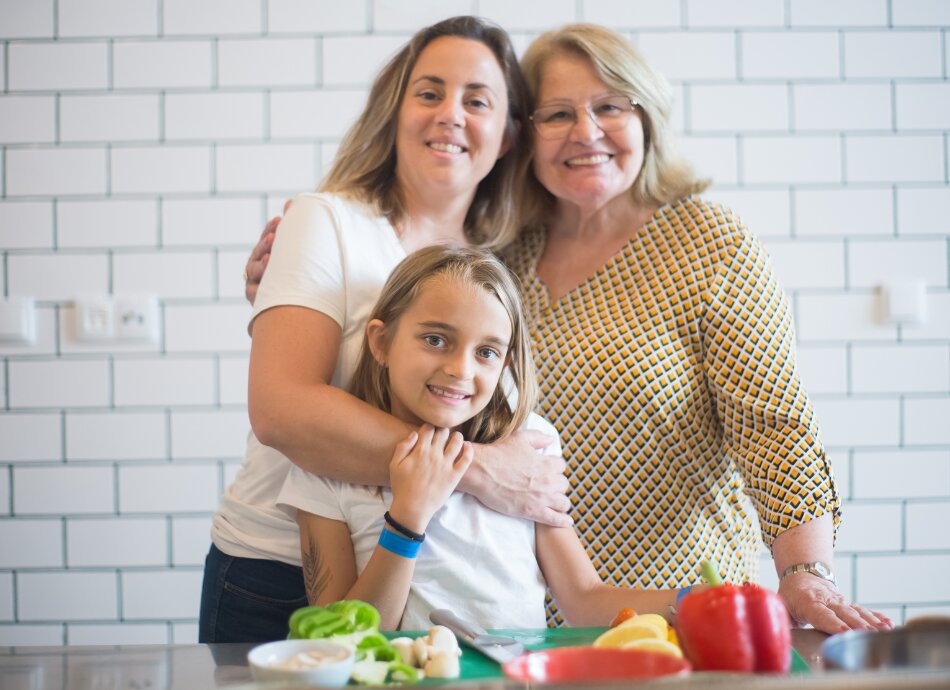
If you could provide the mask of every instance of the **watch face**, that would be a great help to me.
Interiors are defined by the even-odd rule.
[[[830,568],[825,564],[821,562],[816,562],[812,563],[803,563],[790,566],[783,575],[783,577],[797,572],[807,572],[836,584],[836,580]]]
[[[821,562],[817,562],[813,564],[813,568],[816,573],[825,579],[836,585],[836,580],[832,572],[828,566]]]

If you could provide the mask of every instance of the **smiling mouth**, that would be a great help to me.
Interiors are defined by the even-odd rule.
[[[608,154],[597,154],[588,156],[573,158],[564,162],[567,167],[578,167],[598,165],[608,162],[612,156]]]
[[[429,391],[441,397],[456,400],[465,400],[471,397],[471,395],[453,391],[433,385],[428,385],[427,387]]]
[[[467,149],[459,145],[450,143],[440,142],[429,142],[427,145],[434,150],[454,154],[459,154],[465,152]]]

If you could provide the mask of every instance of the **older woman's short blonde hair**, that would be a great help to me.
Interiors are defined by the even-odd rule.
[[[396,133],[400,107],[407,89],[409,77],[424,49],[437,38],[452,36],[480,42],[492,51],[503,73],[507,87],[508,107],[505,138],[511,147],[479,184],[465,221],[467,239],[474,245],[495,249],[509,243],[517,234],[520,219],[515,192],[518,173],[527,154],[528,96],[516,55],[506,31],[486,20],[470,16],[460,16],[444,20],[421,30],[382,68],[372,85],[364,110],[343,138],[329,173],[320,186],[318,191],[331,192],[365,203],[396,225],[405,213],[404,201],[396,181]]]
[[[546,32],[533,41],[523,56],[521,64],[532,102],[536,103],[543,71],[547,62],[555,56],[571,55],[587,58],[600,78],[612,89],[629,96],[639,104],[643,120],[645,147],[643,167],[630,191],[637,201],[662,205],[671,203],[706,189],[711,182],[696,177],[691,166],[678,152],[670,120],[673,101],[672,90],[665,78],[655,71],[640,52],[624,37],[605,27],[579,23]],[[530,222],[542,221],[552,210],[556,201],[527,170],[531,164],[530,159],[525,165],[523,199],[525,218]],[[532,137],[537,136],[532,127]]]

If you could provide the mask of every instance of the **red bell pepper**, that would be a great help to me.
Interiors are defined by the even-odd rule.
[[[702,567],[704,577],[712,587],[684,596],[677,611],[675,627],[680,645],[695,670],[716,670],[744,672],[788,673],[791,661],[791,621],[784,603],[776,593],[750,583],[740,586],[723,583],[714,565],[704,561]]]

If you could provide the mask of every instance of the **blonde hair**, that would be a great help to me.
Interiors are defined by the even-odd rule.
[[[442,279],[485,291],[498,299],[510,318],[512,330],[508,351],[508,367],[517,395],[517,402],[514,409],[510,407],[504,385],[505,377],[501,376],[488,404],[474,417],[463,425],[462,432],[467,440],[485,444],[503,438],[522,426],[536,403],[537,389],[527,325],[516,280],[500,260],[487,250],[438,245],[422,249],[410,255],[396,267],[384,286],[369,319],[380,319],[390,333],[402,315],[433,280]],[[356,396],[384,411],[392,410],[388,370],[375,359],[365,337],[349,390]]]
[[[421,30],[382,68],[372,85],[364,110],[343,138],[332,166],[319,191],[336,193],[364,203],[395,225],[403,218],[405,211],[403,198],[396,180],[396,134],[399,110],[406,92],[410,75],[424,49],[437,38],[452,36],[480,42],[492,51],[502,71],[507,87],[508,108],[504,138],[511,146],[478,185],[464,223],[467,239],[474,245],[489,248],[498,248],[510,243],[518,233],[520,216],[515,193],[518,173],[527,154],[528,94],[514,50],[506,32],[496,25],[478,17],[460,16],[444,20]]]
[[[626,39],[612,30],[597,25],[577,23],[544,33],[532,42],[523,56],[521,64],[532,102],[536,104],[543,69],[550,59],[567,54],[588,59],[601,80],[614,90],[627,95],[638,103],[642,116],[644,131],[644,161],[639,174],[631,189],[631,193],[637,202],[664,205],[701,192],[709,186],[710,181],[696,177],[690,164],[678,152],[670,120],[673,101],[672,90],[665,78],[653,69],[642,54]],[[543,222],[555,208],[556,198],[545,189],[530,171],[531,161],[525,163],[523,191],[524,217],[532,223]],[[536,134],[531,127],[532,142]]]

